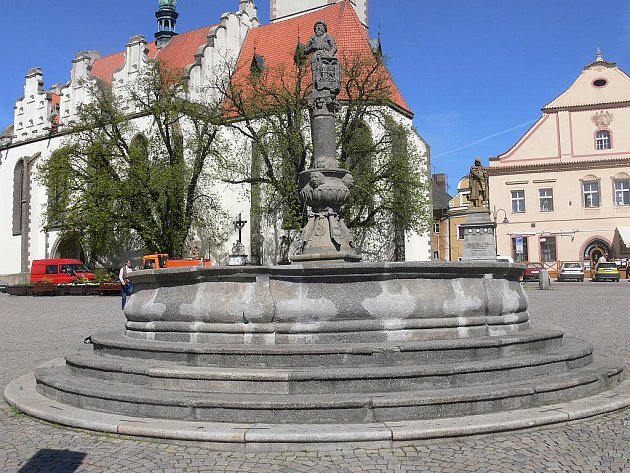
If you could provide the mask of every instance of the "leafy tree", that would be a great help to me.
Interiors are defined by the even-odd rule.
[[[408,230],[424,231],[428,221],[427,183],[422,171],[426,163],[410,139],[413,131],[395,123],[390,106],[392,102],[391,80],[380,55],[366,57],[356,54],[339,57],[343,77],[342,111],[338,117],[339,164],[353,172],[358,187],[346,209],[346,222],[365,251],[369,246],[368,241],[383,241],[383,235],[391,235],[391,227],[397,229],[396,238],[384,238],[392,246],[373,252],[368,258],[404,260],[404,233]],[[218,81],[215,86],[226,98],[226,105],[232,118],[229,125],[253,143],[252,150],[220,159],[226,182],[252,185],[253,220],[264,214],[272,222],[280,221],[287,240],[293,241],[306,220],[305,210],[298,196],[299,174],[311,166],[310,122],[307,101],[312,83],[310,64],[298,46],[293,65],[285,64],[275,68],[261,67],[254,61],[248,75],[232,69],[228,75],[232,80]],[[376,136],[372,135],[369,124],[383,131]],[[257,242],[261,236],[252,233],[252,241]],[[252,226],[252,232],[261,231],[259,226]]]
[[[138,80],[121,94],[115,94],[102,81],[91,84],[91,101],[80,107],[77,120],[63,147],[39,167],[39,181],[48,188],[51,196],[46,212],[47,222],[65,234],[74,234],[93,260],[117,253],[122,244],[127,248],[140,245],[152,252],[166,252],[176,257],[187,254],[187,241],[194,226],[212,221],[210,239],[221,240],[221,227],[215,224],[224,218],[217,200],[211,192],[213,157],[222,152],[220,130],[225,116],[219,103],[198,103],[188,99],[188,85],[181,70],[168,68],[159,62],[152,62]]]

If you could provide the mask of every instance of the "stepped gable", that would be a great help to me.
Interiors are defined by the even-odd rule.
[[[351,5],[347,2],[340,2],[307,14],[250,30],[240,54],[234,79],[238,81],[240,76],[245,84],[245,78],[250,72],[250,67],[255,54],[264,57],[265,67],[269,69],[279,68],[284,65],[292,65],[298,38],[304,44],[313,33],[313,27],[316,21],[322,20],[327,23],[329,34],[335,39],[338,49],[337,55],[340,59],[354,54],[358,54],[370,61],[375,61],[371,48],[368,34]],[[384,69],[390,84],[393,103],[409,115],[413,115],[413,111],[402,96],[388,70]],[[343,101],[347,96],[343,90],[338,98]]]
[[[162,60],[170,67],[175,68],[184,68],[195,63],[195,56],[199,47],[207,43],[210,30],[217,25],[212,25],[177,35],[163,48],[158,50],[155,42],[147,43],[148,58]],[[125,52],[123,51],[97,59],[92,66],[92,74],[107,83],[111,84],[114,73],[122,68],[125,62]]]

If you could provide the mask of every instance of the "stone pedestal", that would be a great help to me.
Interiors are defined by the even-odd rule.
[[[464,255],[463,260],[496,260],[496,239],[495,234],[496,228],[496,224],[490,217],[490,211],[486,209],[470,209],[466,215],[466,222],[462,226],[464,234]]]

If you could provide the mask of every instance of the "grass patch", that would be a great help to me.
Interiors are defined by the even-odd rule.
[[[15,417],[21,417],[25,415],[24,412],[17,408],[13,406],[9,406],[9,413]]]

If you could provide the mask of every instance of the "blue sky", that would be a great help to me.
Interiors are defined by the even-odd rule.
[[[594,60],[596,48],[600,47],[606,60],[617,62],[625,71],[630,71],[630,3],[626,0],[442,0],[370,0],[371,35],[375,37],[380,27],[383,47],[390,60],[389,66],[404,96],[416,113],[415,126],[431,146],[433,171],[448,174],[451,193],[477,155],[484,160],[508,150],[541,114],[540,109],[568,87],[586,64]],[[14,100],[22,95],[23,78],[30,67],[43,67],[45,87],[69,81],[70,61],[79,50],[94,49],[106,54],[122,50],[131,35],[142,34],[152,39],[156,26],[154,14],[158,0],[110,0],[103,2],[81,0],[10,2],[5,0],[3,7],[3,40],[1,46],[0,129],[12,122]],[[179,32],[215,23],[222,12],[236,10],[239,0],[179,0]],[[266,24],[269,14],[269,0],[257,0],[261,20]]]

